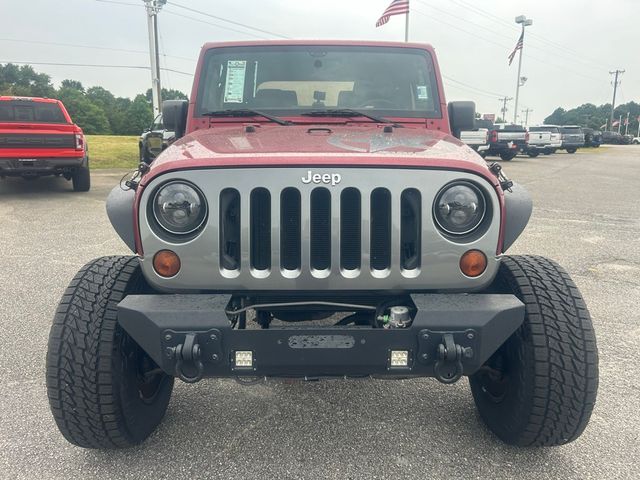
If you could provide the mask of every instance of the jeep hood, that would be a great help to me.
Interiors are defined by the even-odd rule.
[[[491,175],[483,159],[474,151],[456,138],[439,131],[411,127],[394,129],[390,132],[385,132],[383,127],[376,124],[338,125],[307,125],[281,126],[252,124],[248,129],[246,124],[237,123],[232,126],[222,126],[196,131],[182,138],[162,153],[153,163],[150,171],[143,180],[143,185],[157,175],[171,171],[183,169],[250,166],[277,166],[334,165],[449,168],[472,171],[488,178],[494,183],[495,177]]]

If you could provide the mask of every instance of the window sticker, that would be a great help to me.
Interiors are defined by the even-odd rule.
[[[227,70],[224,95],[224,103],[242,103],[243,101],[245,80],[246,68],[246,60],[239,61],[229,60],[227,63]]]
[[[419,85],[415,88],[417,88],[417,96],[419,100],[426,100],[428,99],[427,86],[425,85]]]

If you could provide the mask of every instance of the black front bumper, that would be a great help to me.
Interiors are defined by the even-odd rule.
[[[364,327],[292,327],[251,330],[233,329],[224,311],[230,295],[138,295],[126,297],[118,306],[118,322],[165,372],[188,381],[202,377],[269,376],[296,377],[349,376],[434,376],[444,381],[459,366],[460,374],[471,375],[488,359],[521,324],[524,318],[524,305],[514,295],[492,294],[417,294],[410,296],[418,310],[410,327],[391,329]],[[234,365],[237,351],[252,352],[252,367],[242,367]],[[404,366],[391,366],[391,351],[408,351],[408,364]],[[192,352],[195,346],[198,351],[198,355],[184,358],[184,351]]]

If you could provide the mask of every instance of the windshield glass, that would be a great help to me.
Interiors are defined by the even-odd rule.
[[[58,104],[54,103],[48,103],[29,101],[0,101],[0,122],[23,122],[46,123],[67,123],[65,118]]]
[[[208,112],[232,109],[254,109],[282,115],[295,115],[313,110],[334,109],[357,109],[382,115],[409,117],[440,118],[441,114],[433,63],[428,52],[418,49],[386,47],[337,46],[252,46],[215,48],[206,53],[199,85],[196,115],[201,116]]]

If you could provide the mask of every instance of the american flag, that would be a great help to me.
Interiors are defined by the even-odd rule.
[[[508,58],[509,60],[509,67],[512,63],[515,56],[517,51],[522,49],[523,47],[524,31],[523,31],[514,49],[511,53]]]
[[[387,8],[382,15],[376,22],[376,27],[380,27],[388,22],[391,16],[395,15],[408,14],[409,12],[409,0],[393,0],[391,4]]]

